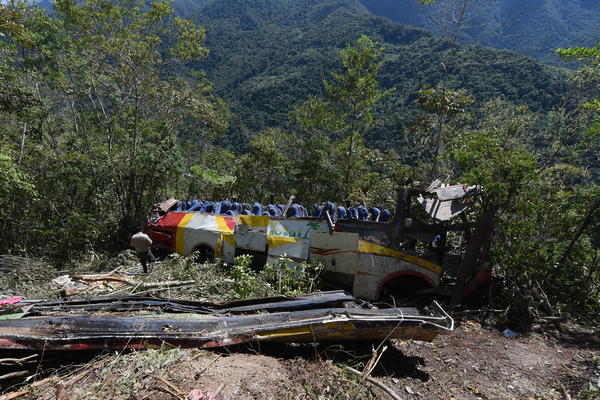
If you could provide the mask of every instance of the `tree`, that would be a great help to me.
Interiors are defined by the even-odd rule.
[[[35,188],[31,182],[31,178],[22,172],[11,157],[0,148],[0,168],[3,172],[0,176],[0,219],[2,222],[0,224],[0,252],[4,253],[12,249],[12,244],[19,241],[19,235],[27,221],[25,219],[28,210],[20,206],[36,196]]]
[[[203,47],[204,31],[190,22],[179,18],[172,18],[172,3],[155,1],[147,11],[143,2],[132,0],[106,1],[87,1],[80,6],[72,0],[56,2],[57,12],[64,22],[70,44],[65,59],[68,64],[61,65],[71,84],[73,108],[73,125],[84,147],[91,133],[96,134],[102,151],[114,168],[110,175],[125,224],[131,226],[137,224],[145,215],[147,207],[166,180],[175,178],[166,174],[173,173],[178,162],[177,136],[183,123],[204,127],[219,123],[211,104],[205,96],[202,82],[179,78],[174,72],[185,62],[201,59],[208,51]]]
[[[294,134],[290,139],[297,151],[290,154],[294,167],[292,171],[292,186],[295,190],[299,202],[312,203],[320,203],[326,200],[337,201],[343,201],[341,184],[343,179],[343,173],[340,169],[340,161],[335,151],[339,146],[336,139],[332,137],[331,132],[335,132],[338,128],[337,116],[333,113],[327,102],[319,98],[313,97],[301,105],[290,115],[294,126]]]
[[[250,199],[261,202],[269,200],[269,196],[273,195],[281,202],[290,195],[291,188],[289,183],[291,164],[289,159],[290,139],[286,133],[275,127],[261,132],[250,141],[249,147],[250,151],[239,158],[236,167],[236,179],[235,194],[241,198]]]
[[[468,276],[474,272],[472,268],[489,261],[492,243],[496,245],[497,222],[498,214],[514,212],[513,206],[522,189],[529,183],[536,167],[536,159],[522,144],[519,137],[522,131],[511,129],[517,119],[523,118],[522,113],[509,114],[508,118],[494,121],[495,114],[503,107],[516,107],[502,102],[493,102],[487,106],[486,120],[482,120],[474,127],[455,134],[451,141],[451,148],[448,155],[454,163],[454,180],[466,185],[480,185],[484,191],[479,197],[479,207],[476,213],[477,224],[465,252],[453,295],[452,302],[457,305],[460,301],[464,285]]]
[[[173,16],[172,2],[162,1],[150,3],[136,0],[107,0],[91,1],[59,0],[54,3],[56,16],[52,17],[37,8],[26,7],[22,4],[2,6],[0,15],[18,15],[14,23],[2,26],[5,38],[0,45],[9,56],[0,61],[1,85],[12,90],[3,104],[31,103],[25,113],[14,105],[0,110],[10,120],[0,128],[5,144],[20,151],[21,169],[29,172],[44,205],[39,228],[28,234],[38,234],[55,249],[55,254],[69,259],[71,250],[78,252],[94,244],[111,244],[128,234],[130,228],[143,222],[149,205],[177,188],[185,169],[179,138],[185,130],[186,137],[200,140],[226,128],[228,115],[222,103],[211,95],[211,86],[200,73],[183,73],[187,63],[203,59],[208,51],[204,46],[204,30],[191,22]]]
[[[563,48],[557,49],[557,53],[563,58],[570,60],[575,60],[584,64],[578,74],[578,81],[585,80],[588,87],[588,93],[591,92],[592,96],[600,96],[600,43],[598,43],[593,47],[589,48],[583,47]],[[585,109],[594,110],[600,112],[600,98],[594,97],[582,105]]]
[[[339,120],[339,130],[348,146],[344,182],[344,192],[347,199],[352,190],[352,170],[353,158],[357,142],[361,140],[365,132],[373,127],[374,119],[373,113],[376,103],[392,91],[380,91],[377,79],[377,75],[382,65],[379,59],[384,48],[364,35],[357,40],[356,47],[348,45],[346,49],[340,52],[343,66],[343,74],[332,73],[333,82],[325,82],[325,88],[327,96],[335,114]]]
[[[381,90],[377,81],[377,75],[381,66],[380,58],[383,50],[378,43],[363,35],[357,41],[355,46],[349,45],[339,53],[342,61],[342,73],[332,73],[332,81],[324,81],[326,100],[315,98],[308,101],[296,110],[294,114],[296,122],[308,135],[305,140],[312,144],[320,143],[305,154],[313,159],[301,162],[301,174],[305,176],[326,176],[335,188],[332,199],[347,200],[356,188],[355,175],[360,175],[364,163],[357,155],[365,152],[363,135],[374,126],[374,111],[378,102],[391,92],[391,90]],[[336,158],[333,168],[315,172],[309,171],[312,167],[322,166],[324,157]],[[320,150],[324,150],[326,154],[318,155]],[[334,176],[341,172],[340,177]]]
[[[419,97],[415,103],[423,110],[435,113],[435,123],[434,134],[435,140],[432,164],[429,176],[430,180],[436,179],[438,171],[438,164],[440,153],[443,153],[442,149],[444,140],[444,125],[447,120],[461,113],[465,113],[465,106],[472,101],[463,90],[456,91],[448,89],[443,84],[436,88],[425,87],[417,92]]]
[[[434,7],[428,7],[428,18],[436,28],[440,30],[445,37],[453,43],[457,43],[464,31],[471,29],[480,27],[481,19],[489,13],[491,8],[498,0],[420,0],[420,4],[424,6],[436,6]]]
[[[504,101],[487,102],[479,113],[474,126],[462,130],[450,144],[448,155],[453,163],[454,179],[462,183],[482,185],[483,191],[475,211],[478,219],[490,214],[490,261],[497,266],[498,274],[505,279],[504,295],[493,300],[505,306],[529,305],[543,309],[545,313],[561,310],[580,315],[597,310],[600,304],[596,286],[600,277],[594,266],[600,256],[598,246],[594,245],[592,231],[598,217],[594,200],[600,192],[589,171],[574,163],[567,153],[576,149],[576,141],[564,150],[564,157],[553,158],[549,163],[543,159],[546,153],[538,151],[527,138],[536,127],[542,126],[543,117],[536,116],[525,107],[514,106]],[[566,251],[573,252],[567,261],[563,259]],[[577,246],[572,245],[574,236],[580,239]]]
[[[236,182],[235,170],[236,166],[236,155],[225,149],[218,147],[209,150],[205,150],[200,153],[200,158],[196,155],[190,155],[197,164],[190,167],[190,174],[183,174],[188,177],[186,186],[182,188],[179,192],[182,196],[192,195],[201,199],[220,199],[230,197],[232,192],[232,188]],[[186,142],[183,145],[189,154],[197,148],[192,143]]]

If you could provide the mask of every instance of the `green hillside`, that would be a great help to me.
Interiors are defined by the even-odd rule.
[[[471,29],[466,29],[461,38],[464,43],[478,43],[493,47],[513,50],[552,63],[560,62],[554,51],[557,47],[568,47],[578,45],[593,45],[600,40],[600,9],[596,0],[515,0],[481,1],[476,0],[469,2],[472,6],[471,12],[467,13],[469,17],[476,17],[467,23]],[[426,28],[439,32],[428,17],[435,16],[440,7],[421,7],[418,0],[361,0],[364,5],[375,14],[387,17],[398,22]],[[440,5],[455,5],[462,2],[447,0]]]
[[[556,71],[530,58],[511,52],[472,46],[459,47],[454,58],[449,56],[454,50],[449,43],[422,29],[400,24],[385,18],[372,15],[358,0],[259,0],[250,2],[242,0],[212,1],[194,13],[186,15],[207,28],[207,45],[211,51],[208,59],[198,66],[207,72],[208,78],[214,83],[217,93],[225,99],[235,113],[235,120],[230,131],[232,139],[224,138],[223,144],[230,144],[235,148],[243,147],[248,137],[264,127],[284,125],[292,109],[310,96],[322,93],[323,80],[340,67],[337,53],[346,43],[354,41],[363,33],[382,43],[386,48],[380,82],[384,88],[396,87],[396,91],[381,108],[382,124],[371,133],[370,140],[382,147],[396,146],[401,143],[404,128],[415,112],[415,92],[424,85],[436,85],[445,77],[442,62],[449,67],[447,81],[451,87],[464,88],[479,102],[495,97],[503,97],[518,104],[525,104],[534,110],[547,109],[559,101],[562,85]]]

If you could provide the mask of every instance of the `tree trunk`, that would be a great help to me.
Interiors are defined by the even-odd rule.
[[[351,134],[348,152],[345,181],[344,185],[345,199],[343,200],[348,200],[350,194],[351,188],[351,165],[354,148],[355,133],[354,130]]]
[[[436,146],[434,154],[434,158],[432,168],[430,174],[430,180],[432,181],[436,179],[438,159],[441,146],[442,137],[443,129],[443,116],[440,114],[438,114],[437,119],[438,119],[437,124],[437,135]]]
[[[583,220],[568,246],[563,253],[557,267],[558,268],[566,262],[570,254],[576,243],[583,234],[588,226],[592,221],[595,213],[600,207],[600,194],[591,207],[586,215],[585,219]],[[556,270],[552,276],[554,277],[556,274]]]
[[[18,162],[19,167],[22,163],[24,153],[25,143],[27,131],[27,125],[26,121],[23,125],[21,140],[20,147]]]

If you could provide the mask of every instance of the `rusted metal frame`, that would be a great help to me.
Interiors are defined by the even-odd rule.
[[[427,224],[416,221],[410,219],[410,214],[412,198],[418,195],[424,195],[431,196],[431,194],[425,191],[412,189],[402,189],[398,191],[398,196],[394,218],[391,222],[387,223],[368,221],[345,220],[336,222],[340,226],[336,230],[347,232],[359,233],[360,237],[368,237],[370,241],[374,240],[379,244],[397,250],[402,250],[400,243],[404,243],[407,236],[423,235],[434,236],[438,234],[443,234],[450,230],[463,230],[463,227],[451,227],[438,224]]]
[[[473,232],[472,239],[468,244],[466,250],[459,268],[457,279],[452,293],[451,304],[454,306],[459,305],[463,299],[463,294],[466,281],[481,264],[487,256],[489,249],[493,227],[493,221],[499,208],[498,206],[491,205],[484,209],[483,214],[479,220],[476,227]]]

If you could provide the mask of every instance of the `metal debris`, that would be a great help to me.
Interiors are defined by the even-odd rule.
[[[427,310],[420,311],[412,307],[380,309],[359,301],[341,291],[331,291],[292,297],[282,296],[221,303],[197,302],[135,296],[43,301],[23,301],[28,310],[21,318],[0,320],[0,348],[8,349],[51,350],[85,350],[134,348],[139,349],[166,344],[183,347],[212,348],[254,341],[291,342],[334,342],[363,340],[370,341],[391,338],[407,338],[430,341],[438,334],[452,331],[454,322],[436,302]]]

